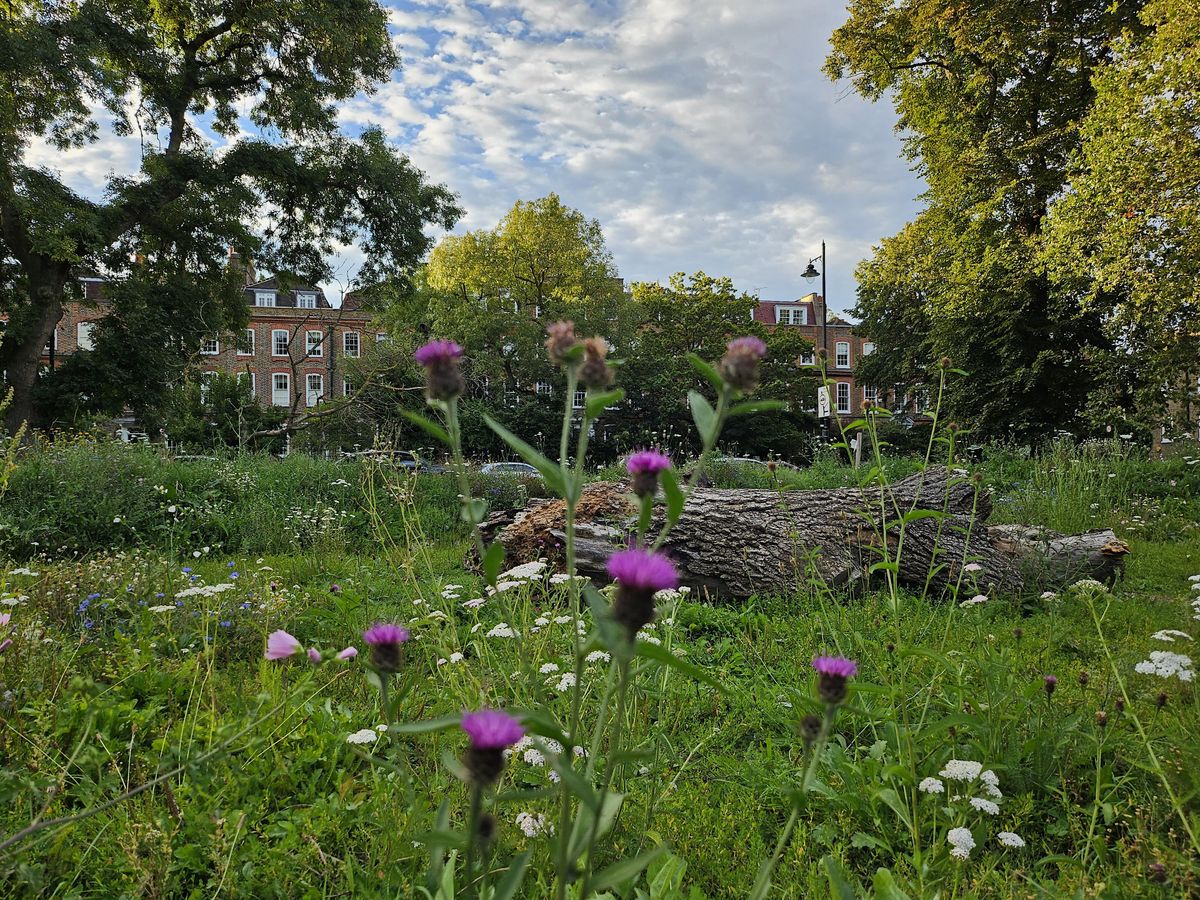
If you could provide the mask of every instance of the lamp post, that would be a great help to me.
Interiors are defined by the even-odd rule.
[[[821,254],[817,257],[810,259],[806,269],[801,276],[811,283],[818,275],[821,279],[822,314],[821,332],[822,348],[827,365],[828,355],[828,326],[826,280],[826,246],[823,239],[821,245]],[[828,435],[828,417],[821,417],[822,441],[826,440]],[[813,265],[819,258],[821,265],[819,272]],[[823,378],[822,389],[828,390]],[[831,409],[833,397],[829,397]]]

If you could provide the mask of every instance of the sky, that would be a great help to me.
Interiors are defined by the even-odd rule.
[[[515,202],[557,193],[564,202],[600,222],[620,275],[628,281],[664,281],[677,270],[731,276],[736,287],[768,299],[790,299],[819,288],[799,276],[826,240],[829,306],[845,311],[854,305],[853,268],[881,238],[895,233],[915,214],[922,185],[901,157],[890,104],[869,104],[821,72],[830,34],[846,17],[840,4],[822,0],[383,0],[403,66],[378,92],[340,104],[340,125],[348,134],[378,124],[427,176],[456,192],[466,213],[455,231],[492,227]],[[43,146],[30,150],[31,161],[59,170],[80,191],[97,195],[108,175],[136,171],[139,142],[107,133],[98,143],[66,155]]]

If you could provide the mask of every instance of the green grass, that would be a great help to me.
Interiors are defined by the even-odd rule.
[[[411,682],[398,719],[415,722],[487,704],[567,712],[542,664],[570,665],[570,628],[552,621],[566,610],[563,590],[527,587],[503,593],[475,612],[458,602],[480,594],[480,582],[459,567],[467,541],[452,517],[453,497],[417,480],[365,497],[360,476],[350,496],[326,492],[335,464],[252,460],[184,464],[73,448],[57,461],[28,460],[0,509],[13,534],[30,521],[92,540],[80,558],[19,557],[37,575],[7,575],[15,642],[0,659],[0,840],[34,820],[83,812],[218,745],[262,714],[279,707],[217,758],[80,823],[41,831],[0,856],[4,896],[414,896],[423,882],[437,806],[447,800],[452,825],[462,827],[467,793],[440,761],[465,746],[460,731],[386,736],[358,753],[345,736],[380,723],[379,701],[359,662],[322,665],[261,660],[266,633],[280,626],[327,653],[342,648],[377,618],[408,623],[415,635],[404,664]],[[1032,608],[1001,596],[971,610],[901,596],[897,611],[882,592],[844,599],[800,579],[794,594],[720,607],[685,600],[651,632],[724,685],[723,694],[669,669],[642,674],[627,726],[641,755],[623,767],[615,784],[626,802],[600,853],[608,861],[663,842],[686,867],[677,897],[744,897],[783,827],[806,756],[795,724],[813,708],[811,658],[820,651],[856,657],[861,673],[773,879],[777,897],[827,896],[829,856],[865,891],[884,867],[910,896],[1187,896],[1200,891],[1196,859],[1135,725],[1135,716],[1193,824],[1200,777],[1200,714],[1193,685],[1133,673],[1133,666],[1157,648],[1189,653],[1193,644],[1152,641],[1158,629],[1181,629],[1196,637],[1187,578],[1200,572],[1200,486],[1184,460],[1154,463],[1111,453],[1073,463],[1063,449],[1043,461],[996,454],[981,465],[998,498],[996,518],[1069,529],[1112,526],[1133,546],[1127,577],[1099,602],[1116,669],[1109,668],[1084,594],[1070,592]],[[951,758],[976,759],[997,772],[1004,794],[999,817],[970,820],[978,846],[967,864],[949,859],[939,801],[914,788]],[[102,520],[127,515],[164,483],[189,505],[205,490],[225,517],[223,547],[200,527],[174,537],[155,529],[164,504],[148,501],[134,535],[103,551]],[[524,847],[535,850],[522,896],[547,897],[554,874],[547,837],[525,838],[513,820],[522,811],[553,813],[552,800],[513,796],[498,805],[497,867]],[[277,536],[279,511],[319,496],[362,519],[303,544]],[[500,788],[505,793],[549,787],[547,769],[514,759]],[[111,491],[114,505],[84,510],[33,493],[52,476],[77,503]],[[828,464],[802,473],[804,486],[853,483],[855,472]],[[195,584],[235,584],[210,598],[186,597],[177,612],[149,612]],[[588,672],[584,720],[595,716],[604,669]],[[1002,850],[993,836],[1014,830],[1029,843],[1024,850]],[[485,636],[501,620],[521,631],[520,640]],[[898,810],[916,818],[921,857]],[[440,596],[446,583],[465,585],[457,602]],[[1118,673],[1132,702],[1117,712]],[[255,489],[238,493],[239,471],[252,474]],[[1155,863],[1165,865],[1165,885],[1148,880]],[[1059,678],[1053,697],[1043,691],[1047,673]]]

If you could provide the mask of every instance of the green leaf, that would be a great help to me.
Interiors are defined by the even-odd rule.
[[[438,844],[430,844],[429,866],[425,880],[426,889],[431,895],[436,890],[444,869],[446,857],[446,846]],[[435,821],[434,832],[450,832],[450,808],[449,799],[444,799],[439,806]]]
[[[621,860],[607,867],[596,875],[591,882],[591,886],[597,890],[617,887],[640,873],[653,861],[667,852],[667,847],[661,844],[656,847],[632,857]]]
[[[561,496],[566,496],[566,484],[563,472],[557,464],[553,463],[533,447],[509,431],[485,413],[483,418],[491,429],[528,463],[538,469],[547,485]]]
[[[688,392],[688,399],[694,421],[702,441],[708,443],[713,439],[716,425],[716,414],[708,400],[694,390]]]
[[[680,519],[685,503],[685,497],[679,485],[675,469],[666,469],[659,476],[667,506],[667,513],[666,520],[668,525],[672,526]]]
[[[876,900],[910,900],[909,895],[900,889],[889,869],[881,867],[877,870],[873,879],[873,884]]]
[[[910,830],[912,829],[911,819],[907,805],[894,789],[890,788],[885,788],[876,792],[875,797],[887,805]]]
[[[718,393],[724,388],[723,380],[715,368],[693,352],[689,352],[686,357],[690,363],[697,372],[709,382]]]
[[[528,850],[518,855],[513,857],[503,878],[495,884],[490,900],[511,900],[520,886],[524,876],[526,868],[533,851]]]
[[[422,429],[435,439],[447,446],[451,446],[451,441],[449,435],[443,427],[413,411],[401,409],[400,414],[405,418]]]
[[[449,829],[438,829],[430,831],[417,833],[412,839],[432,848],[445,849],[464,849],[467,842],[467,836],[460,832]]]
[[[867,848],[872,848],[884,850],[890,852],[891,848],[886,842],[870,834],[860,831],[853,833],[851,840],[851,847],[856,849]]]
[[[571,754],[551,755],[547,760],[555,771],[559,773],[566,788],[578,798],[583,808],[595,812],[599,807],[600,799],[593,787],[580,773],[573,768]]]
[[[495,584],[496,578],[504,563],[505,557],[505,547],[497,539],[487,547],[482,562],[482,566],[485,577],[489,584]]]
[[[596,815],[594,810],[581,806],[572,827],[568,847],[568,862],[575,863],[587,848],[586,841],[590,838]],[[611,829],[622,804],[624,795],[619,793],[609,792],[605,797],[596,827],[595,840],[599,840]]]
[[[758,400],[739,403],[730,408],[729,417],[766,412],[785,411],[789,410],[789,405],[786,401],[770,400]]]
[[[927,518],[948,518],[947,514],[940,510],[930,509],[914,509],[904,514],[899,521],[907,523]]]
[[[466,524],[473,526],[477,525],[482,522],[487,512],[488,504],[486,500],[479,498],[471,498],[471,500],[463,500],[461,514],[463,519]]]
[[[825,868],[830,888],[830,896],[836,900],[857,900],[859,894],[851,884],[844,869],[838,860],[831,855],[826,855],[822,861]]]
[[[387,734],[417,734],[428,733],[445,730],[449,728],[461,725],[462,719],[462,714],[454,714],[431,719],[405,723],[390,724]]]
[[[587,398],[585,412],[586,417],[590,419],[596,418],[608,408],[618,405],[625,398],[625,391],[621,387],[614,390],[596,394],[588,393]]]
[[[636,656],[643,658],[653,660],[675,669],[688,677],[706,684],[712,687],[722,694],[729,694],[728,688],[712,675],[695,665],[676,656],[668,649],[660,645],[643,642],[638,642],[636,646]]]

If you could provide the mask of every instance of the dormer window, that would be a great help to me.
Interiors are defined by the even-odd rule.
[[[776,318],[776,323],[783,325],[808,325],[807,307],[801,306],[775,306]]]
[[[256,307],[276,307],[276,296],[274,291],[255,291],[255,303]]]
[[[297,308],[315,309],[317,305],[315,293],[297,293]]]

